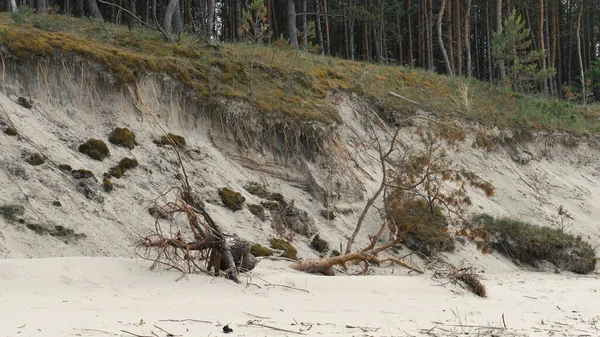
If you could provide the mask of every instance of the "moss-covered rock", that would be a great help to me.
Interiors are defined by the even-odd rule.
[[[109,150],[105,142],[101,140],[91,138],[87,141],[79,146],[79,152],[87,155],[91,158],[99,161],[103,161],[106,157],[110,156]]]
[[[274,238],[269,240],[270,246],[273,249],[278,250],[282,250],[283,252],[282,257],[289,258],[295,260],[297,260],[297,250],[288,242],[284,240]]]
[[[260,219],[264,221],[266,218],[263,206],[256,204],[250,204],[247,206],[249,211],[254,215]]]
[[[66,164],[59,164],[58,166],[59,170],[60,170],[66,173],[71,173],[73,169],[72,168],[70,165]]]
[[[121,178],[127,170],[129,170],[137,167],[138,165],[138,161],[134,158],[123,158],[119,163],[117,166],[109,168],[109,172],[110,176],[117,178]]]
[[[73,170],[71,171],[71,175],[76,179],[82,179],[93,178],[95,177],[94,173],[88,170],[84,169],[79,169],[77,170]]]
[[[270,249],[266,247],[264,247],[259,244],[256,244],[251,247],[250,251],[253,256],[258,257],[271,256],[273,255],[273,251]]]
[[[235,212],[243,208],[243,203],[245,202],[245,198],[238,192],[236,192],[228,188],[221,188],[218,192],[224,205],[228,208]]]
[[[127,128],[118,128],[118,127],[113,130],[109,136],[109,141],[113,144],[131,149],[134,149],[136,145],[138,145],[135,134],[131,130]]]
[[[0,216],[2,216],[5,220],[9,222],[13,222],[17,221],[20,216],[24,215],[25,209],[22,205],[12,205],[8,204],[10,205],[4,205],[0,206]]]
[[[32,107],[33,102],[30,100],[25,99],[27,98],[22,97],[18,97],[17,102],[20,105],[25,108],[29,109],[33,108]]]
[[[18,134],[17,130],[13,127],[10,127],[10,126],[5,130],[5,134],[7,134],[9,136],[17,136]]]
[[[46,161],[46,157],[43,155],[38,153],[34,153],[34,154],[29,155],[26,160],[26,162],[33,166],[37,166],[41,165]]]
[[[112,182],[107,178],[103,178],[103,184],[102,182],[103,189],[105,192],[110,193],[114,188]]]
[[[328,242],[320,238],[319,234],[315,235],[310,245],[311,247],[319,252],[324,253],[328,251],[329,250],[329,246]]]
[[[155,142],[158,146],[171,145],[175,144],[174,145],[179,148],[182,149],[186,146],[186,141],[184,137],[179,135],[171,134],[173,133],[168,133],[167,136],[163,135],[160,139],[155,141]]]

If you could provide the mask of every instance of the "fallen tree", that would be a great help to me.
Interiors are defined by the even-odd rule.
[[[380,264],[388,261],[419,273],[424,273],[423,270],[402,259],[391,256],[378,257],[378,255],[401,243],[414,227],[418,226],[428,212],[439,211],[440,207],[461,220],[467,206],[471,204],[467,194],[466,185],[483,191],[488,196],[494,195],[494,187],[473,173],[460,168],[455,168],[447,158],[444,146],[455,145],[464,139],[464,132],[457,127],[421,116],[412,116],[397,124],[394,134],[390,133],[389,147],[385,149],[372,123],[371,128],[374,140],[368,143],[374,144],[379,154],[379,161],[382,180],[380,186],[367,201],[358,219],[354,230],[348,241],[344,254],[339,256],[317,259],[302,260],[290,265],[295,270],[312,273],[321,273],[325,275],[334,275],[334,265],[347,269],[347,264],[363,264],[366,275],[370,264]],[[369,245],[356,252],[352,252],[352,247],[370,209],[382,197],[386,213],[382,218],[382,223],[377,232],[371,236]],[[424,204],[420,209],[421,213],[414,216],[411,223],[399,225],[395,222],[397,218],[387,213],[397,211],[395,205],[387,199],[393,195],[397,200],[399,194],[409,194],[412,201]],[[426,121],[426,128],[416,128],[424,145],[422,150],[409,150],[399,153],[400,146],[399,135],[404,126],[418,119]],[[471,289],[470,281],[477,278],[471,275],[464,277],[464,273],[451,276],[463,280],[467,280],[466,284]],[[378,244],[384,232],[390,232],[390,239],[385,243]],[[383,129],[387,128],[385,123],[377,117],[377,121]],[[485,290],[477,289],[478,295],[485,294]]]

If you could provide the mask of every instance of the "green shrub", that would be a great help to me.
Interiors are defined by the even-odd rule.
[[[8,127],[5,131],[5,135],[6,134],[9,136],[17,136],[18,134],[17,130],[16,129],[12,127]]]
[[[256,244],[252,246],[250,250],[251,254],[256,257],[271,256],[273,255],[273,251],[270,249],[266,247],[264,247],[259,244]]]
[[[3,218],[9,222],[14,222],[18,220],[18,216],[20,216],[24,215],[25,209],[22,205],[4,205],[0,206],[0,214]]]
[[[163,135],[159,140],[155,141],[156,144],[160,146],[167,145],[174,145],[179,148],[182,149],[186,146],[186,141],[184,137],[182,136],[177,135],[169,133],[168,134],[167,136]]]
[[[595,252],[589,243],[581,239],[558,229],[541,226],[537,226],[518,220],[507,218],[496,219],[489,215],[478,215],[473,219],[484,226],[490,235],[490,243],[493,249],[508,257],[533,266],[544,260],[554,264],[557,268],[583,274],[594,271],[596,262]]]
[[[135,134],[128,128],[118,128],[118,127],[113,130],[109,136],[109,141],[114,144],[120,146],[128,148],[132,150],[137,145],[136,138]]]
[[[58,166],[59,170],[60,170],[66,173],[71,173],[72,169],[72,167],[70,165],[66,164],[59,164]]]
[[[103,161],[107,157],[110,155],[109,149],[104,141],[95,139],[90,139],[79,146],[79,152],[83,153],[87,155],[91,158],[99,161]]]
[[[112,182],[107,178],[103,178],[103,183],[102,183],[104,191],[108,193],[110,193],[114,188]]]
[[[260,219],[264,221],[266,218],[263,206],[255,204],[249,204],[248,206],[248,210],[254,215]]]
[[[58,207],[62,207],[62,205],[60,201],[58,200],[54,200],[56,201],[53,201],[52,205]]]
[[[266,198],[268,197],[270,193],[269,192],[264,185],[260,184],[256,182],[250,182],[244,186],[244,189],[249,193],[253,195],[255,195],[261,198]]]
[[[429,207],[426,201],[421,199],[411,199],[405,200],[401,198],[397,199],[389,198],[386,207],[386,211],[391,220],[397,225],[399,234],[407,233],[402,243],[409,249],[420,252],[428,256],[433,256],[439,252],[450,251],[454,250],[455,246],[453,237],[447,232],[446,225],[446,218],[441,208],[437,206]]]
[[[245,198],[238,192],[236,192],[228,188],[221,188],[218,192],[224,205],[228,208],[235,212],[243,208],[243,203],[245,202]]]
[[[283,252],[282,257],[289,258],[295,260],[297,260],[297,250],[288,242],[284,240],[274,238],[269,240],[271,248],[277,250],[282,250]]]
[[[94,173],[88,170],[84,169],[79,169],[77,170],[73,170],[71,171],[71,175],[76,179],[82,179],[91,178],[95,177]]]
[[[312,240],[310,245],[311,247],[319,252],[323,253],[328,251],[329,250],[329,246],[328,242],[320,238],[321,237],[317,234]]]
[[[126,171],[137,167],[138,163],[136,159],[134,158],[123,158],[119,163],[117,166],[113,167],[110,168],[108,173],[109,173],[111,177],[120,178],[124,175]]]

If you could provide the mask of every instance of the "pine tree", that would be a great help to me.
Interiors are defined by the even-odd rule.
[[[492,40],[492,52],[494,60],[498,63],[504,61],[507,72],[507,76],[513,89],[517,92],[522,93],[530,92],[534,88],[535,84],[555,74],[554,68],[540,69],[537,62],[546,57],[546,50],[533,50],[532,45],[530,30],[526,28],[520,15],[513,9],[510,16],[505,19],[502,32],[494,33]]]

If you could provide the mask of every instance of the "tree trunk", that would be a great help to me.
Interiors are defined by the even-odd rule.
[[[287,23],[289,39],[290,43],[297,49],[299,48],[297,36],[296,19],[295,5],[294,0],[287,0]]]
[[[90,17],[94,18],[95,19],[102,20],[102,16],[97,4],[98,3],[94,0],[84,0],[86,1],[87,9],[89,13]]]
[[[503,30],[502,25],[503,25],[502,20],[502,0],[497,0],[496,19],[496,30],[498,34],[501,34]],[[503,85],[506,75],[504,60],[499,60],[498,64],[500,73],[500,78]]]
[[[181,1],[177,1],[175,9],[173,15],[173,29],[175,34],[180,34],[183,28],[182,19],[182,10]]]
[[[452,69],[446,50],[444,46],[442,35],[442,24],[443,16],[446,4],[446,0],[442,0],[440,10],[438,14],[437,23],[437,32],[438,42],[443,55],[444,61],[446,68],[447,73],[451,76],[453,76],[454,75]]]
[[[179,0],[169,0],[169,1],[165,10],[164,18],[163,23],[163,28],[167,36],[167,38],[168,42],[172,42],[174,41],[173,32],[173,19]]]
[[[455,31],[456,35],[456,42],[457,64],[455,69],[456,75],[462,75],[463,71],[463,55],[462,46],[461,11],[460,0],[454,0]]]
[[[207,4],[208,6],[206,16],[207,14],[207,23],[206,32],[205,30],[206,37],[211,43],[215,42],[215,33],[214,35],[215,29],[215,0],[207,0]]]
[[[321,55],[325,55],[325,50],[323,38],[321,14],[321,10],[320,1],[322,0],[315,0],[316,8],[316,27],[317,39],[320,49]]]
[[[451,1],[447,6],[446,13],[447,13],[446,18],[447,29],[448,47],[448,51],[450,63],[452,69],[454,72],[455,66],[454,46],[455,42],[453,30],[452,3]]]
[[[234,6],[234,18],[235,26],[233,27],[234,33],[233,35],[236,36],[238,41],[242,39],[242,33],[240,29],[242,26],[242,3],[241,5],[242,0],[233,0],[235,1]]]
[[[302,46],[303,50],[308,50],[308,42],[307,21],[307,0],[302,0],[301,4],[302,6]]]
[[[412,16],[411,14],[407,14],[407,18],[408,22],[407,24],[408,28],[408,63],[410,67],[414,66],[413,47],[413,43],[412,22]],[[411,5],[412,0],[408,0],[407,3],[406,11],[408,12],[412,4]]]
[[[355,57],[355,53],[356,55],[355,49],[354,28],[356,20],[355,20],[354,16],[350,16],[348,19],[349,24],[348,31],[348,35],[349,55],[349,59],[354,61]],[[355,0],[348,0],[348,5],[349,7],[353,7],[355,2]]]
[[[586,105],[586,92],[584,72],[584,67],[582,58],[581,41],[580,33],[581,29],[581,22],[583,10],[583,0],[579,0],[579,10],[577,22],[576,35],[577,39],[578,57],[580,69],[580,78],[581,82],[582,94],[583,104]]]
[[[539,16],[538,21],[539,39],[539,53],[545,53],[544,36],[544,0],[539,0]],[[548,95],[548,88],[546,78],[542,82],[542,87],[544,95]],[[546,58],[545,56],[541,58],[541,70],[544,71],[546,70]]]
[[[323,10],[325,22],[325,39],[326,55],[330,55],[331,51],[330,49],[331,45],[330,40],[330,35],[329,18],[328,14],[329,10],[328,7],[327,0],[323,0]]]
[[[433,71],[434,69],[433,44],[433,5],[432,0],[428,0],[428,52],[428,56],[429,70]]]
[[[467,61],[466,70],[468,78],[473,78],[472,63],[471,55],[470,36],[470,27],[471,5],[471,0],[467,0],[467,8],[465,12],[465,20],[464,24],[465,26],[464,30],[466,61]]]
[[[493,81],[493,76],[491,48],[491,30],[489,16],[489,5],[488,0],[486,0],[486,35],[487,41],[486,45],[487,55],[488,80],[491,84]]]
[[[46,11],[46,0],[36,0],[35,2],[35,6],[37,10],[38,13],[45,13]]]

